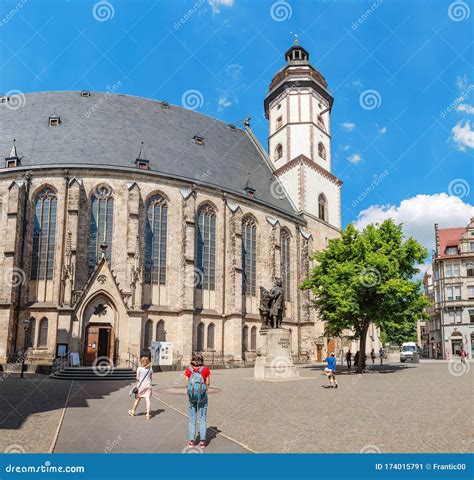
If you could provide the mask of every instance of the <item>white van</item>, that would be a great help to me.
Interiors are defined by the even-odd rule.
[[[406,362],[404,361],[409,360],[413,361],[413,355],[417,350],[417,346],[415,342],[404,342],[406,343],[402,343],[402,346],[400,354],[400,361],[402,362]]]

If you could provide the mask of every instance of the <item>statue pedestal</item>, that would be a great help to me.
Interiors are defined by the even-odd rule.
[[[291,354],[290,331],[287,329],[267,329],[261,331],[263,348],[262,352],[262,356],[257,357],[254,369],[254,378],[262,380],[284,380],[298,377],[298,373],[292,361]]]

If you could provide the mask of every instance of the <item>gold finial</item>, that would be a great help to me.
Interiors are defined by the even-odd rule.
[[[294,45],[298,45],[298,34],[291,32],[289,33],[295,37],[294,40]]]

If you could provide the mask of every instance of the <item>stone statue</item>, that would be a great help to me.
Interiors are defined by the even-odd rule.
[[[262,287],[260,287],[261,296],[259,309],[263,324],[263,328],[281,328],[283,320],[285,306],[283,288],[281,279],[277,278],[275,280],[273,288],[269,291]]]

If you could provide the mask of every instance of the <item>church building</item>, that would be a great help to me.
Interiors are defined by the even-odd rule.
[[[101,358],[125,366],[129,357],[150,348],[152,341],[172,342],[174,365],[186,364],[194,350],[204,352],[208,364],[239,366],[253,363],[259,350],[262,322],[259,314],[260,286],[270,289],[276,277],[282,280],[286,306],[283,327],[291,331],[291,349],[295,361],[312,362],[322,359],[323,349],[336,350],[341,346],[324,335],[324,324],[309,306],[310,294],[298,288],[311,266],[310,253],[325,248],[329,240],[339,236],[341,225],[341,182],[332,172],[330,119],[333,100],[324,76],[309,63],[309,53],[296,43],[285,54],[285,66],[274,75],[263,106],[269,123],[268,150],[261,145],[246,122],[242,128],[169,103],[125,95],[84,91],[27,93],[23,106],[13,109],[12,98],[0,97],[0,153],[4,152],[0,168],[0,364],[13,361],[26,347],[33,365],[51,365],[56,357],[67,352],[77,352],[83,365],[93,365]]]

